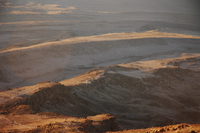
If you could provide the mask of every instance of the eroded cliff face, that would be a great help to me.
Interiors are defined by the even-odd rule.
[[[181,123],[200,123],[200,110],[199,112],[200,104],[198,101],[200,101],[199,93],[200,84],[199,80],[200,76],[199,67],[200,58],[199,54],[195,54],[189,55],[185,54],[178,58],[135,62],[125,64],[121,64],[107,67],[101,67],[91,70],[84,74],[71,79],[59,82],[43,82],[35,85],[9,89],[5,90],[0,93],[1,102],[0,107],[1,115],[1,119],[7,121],[2,123],[0,127],[6,131],[10,128],[17,131],[21,131],[22,130],[20,125],[26,125],[23,131],[36,132],[50,131],[54,132],[59,131],[72,131],[71,127],[68,125],[73,125],[73,122],[66,123],[62,121],[52,124],[53,121],[57,121],[55,117],[51,118],[51,122],[47,120],[46,122],[39,124],[35,123],[27,125],[28,122],[32,123],[30,118],[36,117],[36,120],[42,119],[47,115],[38,115],[38,113],[45,112],[54,112],[59,115],[59,119],[68,119],[69,116],[76,120],[81,119],[81,123],[75,123],[76,131],[89,132],[102,132],[136,128],[144,128],[169,125]],[[116,123],[113,116],[112,117],[110,124],[93,121],[91,115],[104,114],[105,112],[115,116],[119,125],[119,128]],[[18,118],[23,119],[27,119],[26,122],[19,121],[18,126],[15,122]],[[111,123],[114,123],[114,128],[111,129]],[[106,116],[110,122],[110,115],[106,115]],[[101,118],[101,115],[93,117]],[[70,127],[69,130],[65,127]]]

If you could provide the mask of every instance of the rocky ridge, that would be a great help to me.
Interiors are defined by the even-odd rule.
[[[179,58],[165,59],[159,60],[143,61],[117,65],[106,67],[100,67],[92,70],[84,74],[74,78],[59,82],[43,82],[35,85],[9,89],[0,92],[0,110],[2,123],[0,123],[0,126],[3,132],[62,132],[99,132],[114,131],[135,128],[146,128],[148,129],[122,131],[125,132],[154,132],[185,132],[187,128],[187,132],[199,132],[199,126],[193,125],[189,125],[200,123],[199,119],[200,115],[199,93],[198,88],[200,87],[199,78],[200,77],[199,66],[200,58],[199,54],[184,54]],[[163,128],[148,128],[150,127],[154,127],[170,125],[180,123],[191,123],[189,124],[175,125],[172,127],[177,127],[176,129],[164,127]],[[43,120],[39,125],[39,121],[43,119],[45,116],[45,123]],[[56,112],[54,113],[46,113],[44,112]],[[72,118],[77,120],[70,121]],[[35,123],[33,120],[35,117]],[[97,118],[102,120],[96,120]],[[75,125],[70,127],[69,125]]]

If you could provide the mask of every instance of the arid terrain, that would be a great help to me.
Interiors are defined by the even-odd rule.
[[[199,106],[200,94],[199,90],[200,84],[199,80],[200,74],[199,68],[200,60],[200,54],[182,54],[182,57],[144,61],[140,61],[96,68],[81,75],[70,79],[59,82],[43,82],[35,85],[16,88],[8,88],[0,93],[1,102],[0,106],[1,116],[1,121],[0,125],[2,132],[93,132],[122,131],[126,133],[133,132],[166,132],[170,133],[172,132],[191,133],[200,132],[200,126],[196,123],[200,123],[200,115]],[[166,126],[161,128],[155,128],[159,126]],[[148,129],[138,129],[146,127]],[[129,129],[137,129],[138,130],[131,130]]]
[[[200,17],[199,0],[41,0],[0,0],[0,133],[113,133],[200,133],[200,24]]]

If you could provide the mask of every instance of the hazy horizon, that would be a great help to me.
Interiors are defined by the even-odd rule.
[[[19,0],[15,1],[9,0],[1,0],[0,3],[0,48],[5,48],[14,45],[21,45],[26,46],[27,44],[32,45],[48,41],[54,41],[73,37],[99,35],[109,33],[134,32],[141,32],[151,30],[163,30],[169,32],[180,32],[190,34],[198,34],[199,30],[199,14],[198,1],[194,0],[190,1],[186,0],[136,0],[82,0],[84,1],[76,0],[51,0],[45,1],[33,0],[35,1],[27,0]]]

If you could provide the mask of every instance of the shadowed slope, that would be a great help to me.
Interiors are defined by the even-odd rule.
[[[182,57],[163,60],[142,61],[125,64],[121,64],[117,66],[103,67],[97,68],[84,74],[69,80],[63,81],[61,83],[51,82],[45,82],[29,87],[14,88],[10,90],[6,90],[0,93],[1,103],[1,114],[12,114],[14,115],[27,113],[52,112],[72,116],[81,117],[85,117],[89,115],[94,115],[102,113],[110,113],[116,116],[118,122],[121,126],[122,129],[127,128],[141,128],[155,126],[162,126],[166,125],[186,122],[189,123],[199,123],[200,112],[199,111],[200,105],[198,101],[200,100],[198,87],[200,87],[199,78],[200,74],[198,65],[199,61],[199,54],[192,54],[188,55],[186,54]]]

